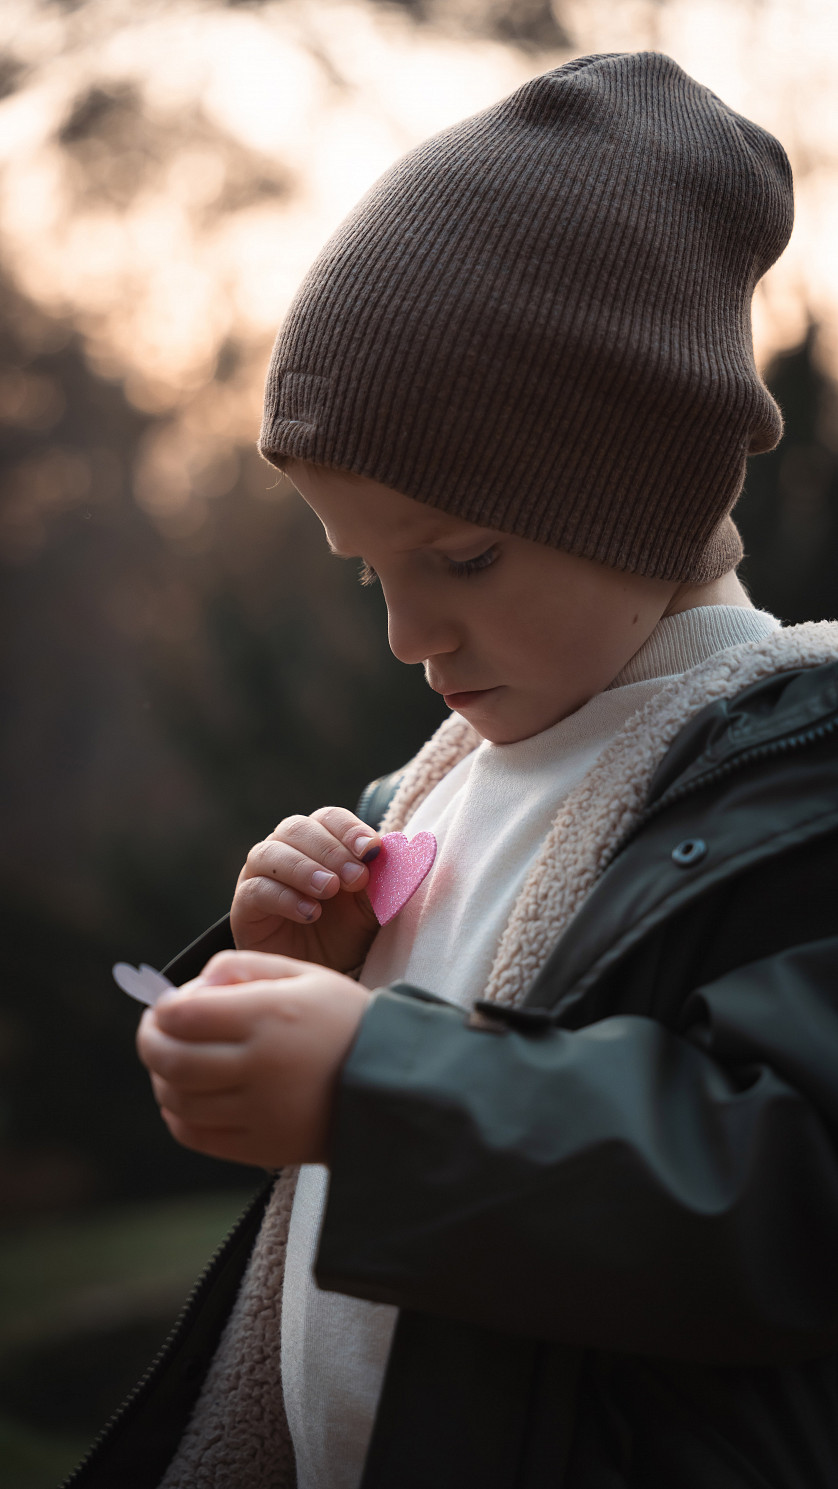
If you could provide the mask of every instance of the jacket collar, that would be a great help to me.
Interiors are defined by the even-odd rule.
[[[537,1017],[576,1022],[589,990],[666,918],[750,865],[782,852],[785,845],[838,829],[838,751],[805,752],[832,734],[838,740],[838,660],[770,677],[733,697],[708,706],[684,727],[657,772],[644,812],[549,954],[523,1000],[519,1012],[525,1022]],[[697,841],[702,851],[695,857],[677,851]],[[792,774],[793,760],[807,763]]]

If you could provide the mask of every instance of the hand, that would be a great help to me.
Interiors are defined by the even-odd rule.
[[[363,859],[373,857],[381,845],[381,836],[344,808],[325,807],[308,816],[294,816],[284,819],[271,835],[251,849],[238,880],[230,915],[234,941],[239,950],[258,950],[312,962],[346,973],[363,962],[379,925],[364,893],[370,877]]]
[[[199,978],[163,998],[143,1015],[137,1035],[138,1054],[150,1072],[155,1095],[172,1136],[185,1146],[216,1157],[269,1168],[290,1163],[327,1163],[332,1109],[339,1074],[372,996],[365,988],[340,974],[287,958],[258,953],[222,952],[211,959]]]

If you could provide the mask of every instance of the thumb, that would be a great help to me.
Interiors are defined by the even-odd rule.
[[[308,962],[280,955],[243,950],[229,950],[214,954],[198,977],[184,986],[184,990],[199,991],[208,987],[229,986],[236,984],[298,976],[311,969]]]

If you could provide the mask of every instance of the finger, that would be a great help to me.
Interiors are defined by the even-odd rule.
[[[382,839],[378,832],[345,808],[328,806],[316,810],[312,815],[312,819],[320,823],[358,859],[366,863],[371,862],[380,851]]]
[[[236,890],[231,911],[234,930],[238,927],[247,927],[252,930],[264,922],[275,923],[279,920],[289,920],[299,923],[312,923],[319,918],[322,912],[317,902],[302,895],[295,890],[264,877],[249,877],[241,880]],[[329,875],[336,893],[341,885],[336,875]]]
[[[186,1091],[153,1074],[152,1083],[158,1105],[188,1124],[200,1127],[229,1128],[243,1125],[242,1094],[241,1090],[208,1093]]]
[[[152,1073],[185,1090],[197,1092],[234,1089],[243,1083],[243,1040],[216,1041],[189,1039],[169,1028],[161,1027],[159,1009],[144,1013],[137,1032],[137,1048],[140,1059]],[[193,1018],[193,1025],[197,1030],[198,1024]]]
[[[230,949],[214,954],[209,960],[198,978],[186,986],[197,992],[205,988],[218,987],[232,987],[237,984],[301,976],[311,970],[311,963],[283,955],[252,950],[238,950]]]
[[[374,857],[381,845],[378,836],[351,814],[340,808],[323,808],[309,817],[297,816],[284,819],[262,846],[258,845],[252,850],[245,868],[245,876],[256,873],[270,860],[270,842],[288,845],[313,864],[312,873],[319,869],[338,875],[341,886],[354,892],[367,883],[368,873],[364,859]],[[345,833],[345,840],[337,836],[342,827]]]
[[[325,872],[334,875],[340,883],[347,885],[360,878],[362,867],[355,855],[316,818],[297,815],[284,819],[269,837],[251,851],[248,861],[256,871],[271,874],[274,856],[282,859],[282,849],[288,850],[310,867],[308,871],[309,879],[316,872]]]
[[[327,899],[338,893],[342,884],[341,872],[347,864],[354,861],[348,851],[318,824],[305,818],[289,819],[288,836],[271,835],[251,849],[243,873],[243,883],[252,877],[266,877],[299,893]],[[285,826],[280,823],[277,835]]]
[[[263,961],[280,965],[271,967],[268,980],[256,980],[257,968],[253,971],[254,979],[242,985],[234,976],[225,981],[222,973],[218,972],[215,986],[197,980],[187,988],[166,994],[157,1002],[147,1027],[155,1027],[173,1039],[201,1045],[216,1044],[246,1045],[268,1010],[276,1019],[293,1018],[300,1002],[299,996],[290,993],[301,974],[310,973],[311,965],[261,953]],[[231,952],[219,954],[230,958],[251,956],[255,958],[261,954]],[[290,996],[283,998],[280,989],[286,980]]]
[[[187,1123],[163,1107],[161,1114],[173,1138],[185,1147],[219,1158],[243,1162],[249,1161],[243,1152],[249,1134],[245,1128],[212,1128],[195,1126]]]

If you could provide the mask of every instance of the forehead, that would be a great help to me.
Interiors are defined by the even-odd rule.
[[[477,535],[491,536],[493,531],[448,514],[372,480],[299,462],[289,462],[286,473],[322,522],[331,548],[337,554],[351,556],[361,552],[373,542],[398,549],[426,546],[458,539],[472,539]]]

